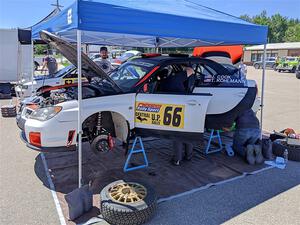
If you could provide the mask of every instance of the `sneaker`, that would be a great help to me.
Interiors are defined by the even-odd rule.
[[[254,165],[256,160],[254,159],[256,159],[254,155],[254,146],[252,145],[247,145],[246,150],[246,158],[247,162],[251,165]]]
[[[255,159],[256,164],[262,164],[264,162],[264,158],[262,154],[262,150],[261,145],[254,145]]]
[[[172,164],[176,166],[180,166],[180,160],[174,160],[173,159]]]

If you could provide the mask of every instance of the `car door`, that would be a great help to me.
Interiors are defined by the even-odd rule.
[[[245,96],[249,88],[244,84],[244,81],[234,77],[230,77],[226,75],[219,74],[218,75],[214,69],[206,65],[200,65],[198,68],[201,74],[204,78],[201,83],[197,83],[194,89],[193,93],[208,93],[212,94],[212,98],[208,105],[207,112],[208,115],[215,114],[222,114],[227,112],[231,110],[240,103]]]
[[[136,97],[135,106],[135,127],[138,129],[142,129],[154,132],[167,134],[168,132],[173,133],[172,131],[185,133],[183,132],[203,133],[204,131],[205,118],[208,104],[211,98],[211,94],[192,94],[188,95],[176,94],[154,94],[138,93]]]

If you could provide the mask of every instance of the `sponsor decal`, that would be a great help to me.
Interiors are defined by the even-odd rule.
[[[67,24],[71,24],[72,22],[72,9],[69,9],[67,12]]]
[[[64,80],[63,78],[64,84],[70,84],[77,83],[78,82],[78,78],[65,78]],[[88,80],[84,77],[82,79],[83,82]]]
[[[166,126],[171,127],[180,128],[184,128],[184,113],[185,107],[184,105],[166,104],[155,103],[141,102],[136,102],[135,113],[135,122],[138,123],[152,125]]]
[[[219,75],[215,77],[214,76],[213,82],[217,82],[230,83],[244,83],[244,80],[243,80],[239,78],[235,78],[231,76],[227,75]]]

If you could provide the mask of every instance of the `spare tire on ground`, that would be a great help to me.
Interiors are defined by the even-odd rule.
[[[1,111],[2,117],[15,117],[17,114],[16,110],[16,106],[14,105],[4,105],[1,107]]]
[[[286,148],[288,151],[288,159],[294,161],[300,161],[300,146],[292,145],[288,145],[285,140],[276,140],[278,141],[274,141],[272,146],[273,154],[277,156],[283,157],[283,154]]]
[[[109,223],[116,225],[137,225],[142,224],[149,220],[154,214],[156,210],[157,204],[157,197],[155,192],[153,188],[148,185],[134,182],[127,182],[122,180],[118,180],[104,187],[100,194],[100,210],[104,219]]]

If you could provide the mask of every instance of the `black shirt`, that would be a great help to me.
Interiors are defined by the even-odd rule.
[[[162,81],[161,86],[161,90],[162,92],[179,93],[185,93],[186,91],[186,87],[185,89],[184,83],[188,78],[187,73],[186,71],[182,71],[172,76],[168,76],[167,78]]]

